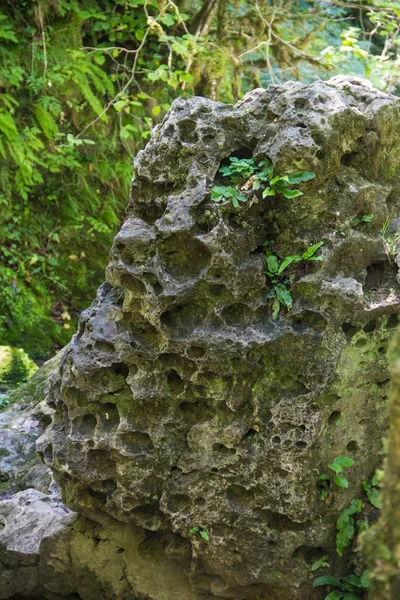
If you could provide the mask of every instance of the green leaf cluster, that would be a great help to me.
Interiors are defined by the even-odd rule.
[[[382,492],[380,488],[380,484],[382,480],[383,476],[383,470],[378,469],[370,482],[363,481],[363,488],[366,493],[369,502],[376,508],[381,509],[382,507]]]
[[[354,218],[350,223],[351,227],[355,227],[361,223],[368,222],[372,221],[374,215],[372,214],[364,214],[362,215]]]
[[[189,531],[189,536],[192,536],[197,534],[202,538],[207,541],[209,541],[210,537],[208,531],[205,529],[199,526],[193,526]]]
[[[289,310],[291,309],[293,300],[289,288],[289,280],[283,276],[283,272],[291,263],[305,260],[308,261],[319,261],[323,260],[321,256],[314,256],[317,250],[325,243],[321,241],[309,247],[303,254],[298,254],[287,256],[281,261],[277,255],[268,248],[270,242],[264,242],[267,247],[265,257],[267,268],[265,273],[268,277],[270,282],[273,286],[267,297],[273,299],[272,310],[272,316],[275,321],[278,316],[282,305]]]
[[[342,510],[339,516],[337,523],[336,549],[339,556],[342,556],[344,550],[348,545],[353,537],[355,532],[354,515],[359,514],[362,510],[363,504],[361,500],[357,499],[353,499],[348,507]]]
[[[303,171],[283,176],[273,176],[273,166],[269,160],[265,159],[257,163],[251,157],[250,159],[234,157],[230,157],[229,164],[221,166],[219,170],[223,177],[228,179],[231,185],[227,186],[213,186],[211,193],[211,199],[218,203],[229,199],[236,208],[239,206],[239,202],[246,203],[258,190],[262,190],[262,198],[279,194],[291,199],[303,195],[303,192],[297,189],[291,189],[290,186],[301,182],[305,182],[315,177],[315,173]],[[247,191],[247,195],[242,192]]]
[[[370,586],[370,581],[368,571],[365,571],[360,577],[352,573],[340,578],[329,575],[318,577],[313,583],[313,587],[318,587],[325,586],[329,588],[334,588],[326,595],[325,600],[358,600]]]

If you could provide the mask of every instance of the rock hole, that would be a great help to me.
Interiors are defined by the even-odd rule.
[[[357,333],[358,329],[356,325],[346,322],[347,323],[343,323],[341,327],[343,331],[347,338],[351,338]]]
[[[205,348],[203,348],[199,346],[193,346],[187,350],[187,356],[191,359],[198,359],[202,358],[205,354],[206,352]]]
[[[309,564],[311,564],[319,559],[326,554],[325,550],[321,547],[313,547],[304,545],[297,548],[292,554],[292,558],[299,560],[303,560]]]
[[[272,439],[272,443],[276,444],[280,444],[281,443],[281,439],[280,436],[274,436]]]
[[[254,500],[254,492],[251,490],[247,490],[244,486],[234,484],[229,486],[226,491],[226,496],[228,501],[237,506],[241,508],[245,508],[251,506]]]
[[[170,468],[171,473],[172,472],[176,472],[174,471],[182,472],[182,468],[181,470],[178,466],[174,465]]]
[[[99,492],[92,489],[89,489],[89,494],[91,497],[102,505],[106,505],[107,499],[107,495],[104,493]]]
[[[376,329],[377,325],[376,320],[374,319],[372,320],[370,320],[363,328],[364,332],[366,333],[370,333],[374,331]]]
[[[152,273],[143,273],[142,275],[142,279],[148,283],[152,288],[156,296],[160,295],[162,293],[163,289],[157,277]]]
[[[376,383],[379,388],[386,387],[390,382],[390,378],[388,378],[382,381]]]
[[[210,293],[215,296],[219,297],[223,295],[226,291],[226,287],[224,285],[220,284],[212,284],[210,287]]]
[[[392,314],[388,319],[386,324],[386,328],[389,329],[395,328],[398,326],[399,322],[398,318],[398,314]]]
[[[211,256],[210,252],[204,243],[187,233],[176,233],[159,244],[159,250],[160,260],[164,269],[176,279],[185,279],[199,275],[209,264]]]
[[[248,324],[253,318],[254,314],[248,306],[244,304],[234,304],[223,309],[221,316],[224,322],[228,325],[233,325],[237,326],[244,325]]]
[[[320,314],[316,312],[312,311],[304,311],[303,313],[296,315],[292,317],[292,321],[295,327],[303,328],[305,327],[309,327],[316,330],[320,330],[325,328],[326,324],[326,319]]]
[[[182,379],[178,373],[175,369],[172,369],[169,373],[167,377],[168,385],[169,389],[175,394],[181,393],[184,389],[185,385]]]
[[[214,443],[212,447],[213,451],[218,453],[222,455],[231,455],[236,453],[236,450],[233,448],[229,448],[222,444],[218,443]]]
[[[380,354],[384,354],[386,353],[388,348],[387,344],[382,344],[384,345],[379,346],[378,351]]]
[[[223,271],[219,269],[215,268],[208,270],[208,276],[211,278],[217,279],[217,280],[222,278],[223,276]]]
[[[351,440],[346,446],[346,450],[351,453],[357,453],[359,449],[359,446],[357,441],[355,440]]]
[[[99,424],[101,425],[103,429],[109,432],[117,428],[120,422],[120,417],[118,409],[116,405],[112,403],[106,403],[98,407],[97,412],[100,422]]]
[[[198,141],[198,134],[196,131],[196,122],[189,119],[183,119],[177,123],[179,131],[179,137],[182,143],[186,143],[193,144]]]
[[[378,291],[387,286],[388,280],[394,277],[396,273],[394,268],[385,261],[381,261],[367,266],[367,273],[364,285],[363,287],[365,291],[371,290]]]
[[[149,435],[144,432],[137,431],[133,432],[123,432],[118,435],[118,440],[122,446],[122,449],[129,454],[134,455],[139,455],[146,454],[153,450],[153,443]]]
[[[365,338],[361,338],[357,340],[354,345],[355,347],[360,348],[364,347],[368,344],[368,340]]]
[[[115,462],[110,457],[108,450],[90,449],[87,454],[87,460],[86,471],[93,478],[106,480],[106,479],[115,479]]]
[[[344,153],[341,158],[341,164],[344,166],[351,166],[352,163],[356,157],[358,153],[359,152],[347,152],[349,153]]]
[[[96,417],[92,414],[87,414],[78,418],[73,421],[73,429],[84,437],[90,437],[93,435],[97,422]]]
[[[294,102],[294,107],[299,110],[308,108],[309,106],[309,102],[307,99],[303,98],[297,98]]]
[[[129,368],[126,364],[122,363],[115,363],[117,364],[112,364],[111,366],[115,374],[119,376],[122,375],[126,380],[126,378],[129,374]]]
[[[71,387],[64,392],[63,393],[66,402],[71,405],[75,404],[79,407],[82,408],[86,407],[89,403],[89,398],[88,393],[81,390],[75,387]]]
[[[258,432],[257,431],[253,429],[249,429],[245,435],[243,436],[242,440],[244,441],[251,440],[255,437]]]
[[[297,448],[302,449],[306,449],[307,447],[307,443],[303,441],[297,441],[295,445],[296,445]]]
[[[53,455],[53,448],[52,444],[49,444],[44,450],[43,454],[45,461],[43,462],[48,463],[49,463],[52,461]]]
[[[115,481],[112,479],[107,479],[103,481],[99,481],[98,486],[98,491],[99,491],[105,494],[110,495],[117,489],[117,485]]]
[[[330,415],[328,419],[328,424],[331,425],[337,424],[340,421],[341,417],[341,412],[339,411],[333,411]]]
[[[146,288],[143,282],[130,274],[124,273],[120,278],[121,287],[128,290],[137,296],[142,296],[146,294]]]
[[[163,313],[160,318],[161,322],[170,330],[171,336],[177,337],[181,336],[186,337],[199,325],[204,322],[207,312],[206,308],[201,305],[190,304],[188,305],[179,306],[169,311]]]
[[[105,341],[99,340],[97,341],[96,341],[94,346],[94,350],[103,353],[112,353],[116,350],[113,344]]]

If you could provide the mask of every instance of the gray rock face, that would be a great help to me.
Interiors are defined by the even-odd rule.
[[[397,266],[385,247],[382,225],[399,216],[400,106],[398,99],[373,90],[365,81],[340,77],[306,86],[294,82],[250,93],[234,107],[199,98],[175,101],[164,121],[153,132],[146,149],[138,155],[127,218],[113,245],[105,282],[92,306],[81,316],[79,330],[63,358],[59,377],[54,379],[47,400],[54,412],[52,424],[38,443],[38,450],[62,487],[64,501],[71,508],[99,522],[110,518],[142,532],[138,552],[144,564],[161,563],[161,555],[182,574],[186,593],[172,589],[172,598],[306,600],[320,597],[312,587],[311,562],[327,552],[335,572],[335,524],[339,511],[359,494],[359,483],[373,474],[386,421],[385,409],[388,375],[385,351],[400,308]],[[270,158],[277,176],[300,170],[315,171],[316,178],[300,185],[304,195],[291,201],[277,195],[235,208],[229,203],[219,206],[210,200],[211,186],[220,182],[218,168],[229,156]],[[323,240],[322,262],[293,263],[288,271],[294,308],[273,320],[263,244],[268,239],[279,257],[301,253],[312,244]],[[349,489],[332,489],[329,503],[322,502],[316,482],[334,456],[352,456],[357,464],[357,477],[349,470]],[[99,598],[163,600],[167,591],[152,580],[138,586],[134,576],[124,594],[117,597],[103,586]],[[373,213],[373,220],[354,225],[354,218]]]

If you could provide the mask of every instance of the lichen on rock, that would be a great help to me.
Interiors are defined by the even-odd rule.
[[[156,127],[145,150],[138,154],[127,217],[113,244],[105,278],[93,305],[82,314],[78,330],[62,360],[60,375],[53,380],[47,401],[54,414],[52,423],[36,446],[63,489],[63,499],[69,507],[100,523],[110,518],[137,528],[143,534],[138,553],[151,563],[161,551],[184,574],[187,598],[310,600],[320,597],[312,587],[309,561],[333,549],[337,515],[358,491],[358,484],[373,473],[386,421],[387,367],[385,351],[400,309],[397,264],[385,250],[382,228],[387,220],[399,217],[400,102],[358,79],[340,77],[306,86],[293,82],[252,92],[233,107],[201,98],[175,101],[162,123]],[[271,160],[278,175],[303,170],[314,172],[316,178],[301,185],[304,195],[291,201],[277,195],[238,207],[214,204],[209,197],[221,164],[232,156]],[[273,320],[264,260],[264,241],[271,241],[279,258],[305,251],[310,245],[323,240],[322,262],[293,263],[289,272],[294,307]],[[350,488],[336,491],[330,505],[322,501],[315,481],[336,455],[351,455],[357,462],[357,479],[349,472]],[[155,600],[171,597],[163,590],[146,589],[142,582],[140,592]],[[373,219],[354,226],[355,218],[372,213]],[[133,574],[129,598],[139,598]]]

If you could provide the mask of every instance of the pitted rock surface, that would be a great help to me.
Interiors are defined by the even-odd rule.
[[[337,513],[360,493],[360,483],[371,476],[379,460],[380,439],[386,425],[387,366],[385,352],[400,309],[396,262],[385,246],[384,222],[399,217],[400,102],[357,79],[340,77],[306,86],[294,82],[252,92],[233,107],[201,98],[177,100],[135,161],[135,175],[126,220],[115,239],[104,283],[93,305],[82,314],[78,331],[64,357],[59,376],[53,381],[47,402],[54,411],[53,420],[37,447],[62,487],[67,506],[100,522],[107,514],[144,532],[140,553],[151,562],[161,549],[181,569],[190,584],[192,598],[284,600],[321,598],[321,592],[312,589],[311,562],[328,552],[333,571],[338,566],[334,551]],[[231,156],[271,160],[278,175],[300,170],[315,171],[315,179],[299,185],[304,195],[291,201],[277,195],[235,208],[231,204],[218,205],[209,200],[212,186],[221,182],[217,169]],[[322,262],[293,263],[288,270],[294,303],[291,313],[282,310],[277,320],[272,319],[263,243],[269,239],[280,258],[300,252],[322,240]],[[355,458],[358,478],[348,469],[349,489],[333,489],[328,502],[322,502],[316,481],[338,454]],[[353,218],[373,213],[373,220],[352,226]],[[157,600],[165,596],[149,585],[146,598]],[[129,598],[139,598],[133,582]]]

